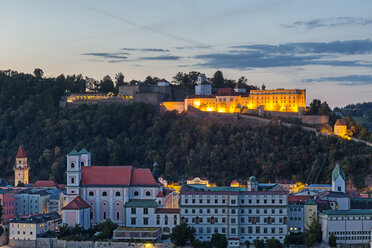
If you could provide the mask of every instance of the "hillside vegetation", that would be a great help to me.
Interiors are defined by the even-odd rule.
[[[306,181],[312,166],[316,166],[309,182],[314,182],[323,161],[323,157],[318,159],[319,153],[326,153],[326,160],[318,179],[317,183],[330,183],[331,172],[336,161],[340,161],[347,177],[351,177],[359,188],[363,187],[363,176],[370,174],[372,148],[361,144],[333,137],[316,136],[311,133],[304,132],[297,128],[289,128],[273,125],[250,127],[245,127],[234,125],[219,125],[212,122],[190,120],[174,113],[167,113],[161,117],[152,106],[140,103],[128,105],[119,104],[82,106],[76,109],[62,109],[58,107],[59,98],[65,91],[74,87],[80,82],[76,77],[68,77],[46,78],[3,70],[0,74],[0,176],[12,176],[12,168],[18,145],[23,144],[30,159],[31,171],[31,182],[40,179],[51,179],[63,184],[65,180],[65,155],[73,149],[85,148],[91,152],[93,165],[129,165],[151,168],[155,160],[159,163],[161,173],[172,180],[184,179],[189,176],[205,176],[220,184],[227,184],[235,178],[246,179],[253,174],[263,181],[273,181],[277,179],[291,179]]]

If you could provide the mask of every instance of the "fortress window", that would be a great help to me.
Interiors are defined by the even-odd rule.
[[[89,194],[89,196],[94,196],[94,192],[92,191],[90,191]]]
[[[119,197],[121,196],[120,192],[116,192],[115,194],[118,198]]]
[[[107,192],[105,190],[103,193],[102,191],[102,196],[107,196]],[[104,219],[105,219],[105,218],[104,217]]]
[[[135,191],[134,194],[134,196],[138,196],[139,195],[138,191]]]
[[[75,168],[75,164],[73,163],[71,163],[71,168]]]
[[[150,191],[146,191],[146,196],[151,196],[151,195]]]

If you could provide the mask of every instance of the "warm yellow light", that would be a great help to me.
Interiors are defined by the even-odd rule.
[[[152,248],[153,246],[153,244],[151,243],[146,243],[143,245],[147,248]]]
[[[193,103],[195,104],[193,105],[200,106],[200,102],[198,101]]]
[[[208,106],[207,111],[213,111],[213,108],[209,107]]]
[[[225,111],[223,109],[219,109],[218,112],[223,113]]]

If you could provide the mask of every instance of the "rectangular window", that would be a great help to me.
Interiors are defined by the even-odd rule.
[[[209,227],[207,227],[207,232],[208,234],[211,233],[211,228]]]
[[[136,214],[136,208],[131,208],[131,214]]]
[[[248,226],[248,233],[252,233],[253,232],[252,227],[253,226]]]
[[[232,199],[231,202],[231,204],[236,204],[236,200],[234,199]]]
[[[244,234],[245,230],[244,228],[241,228],[241,233]]]
[[[226,228],[224,227],[222,227],[222,233],[226,233]]]
[[[275,228],[271,228],[271,233],[274,234],[275,232]]]
[[[143,223],[144,225],[148,225],[148,218],[146,217],[147,218],[143,218]]]
[[[267,233],[267,228],[264,228],[263,232],[266,233]]]
[[[131,225],[136,225],[136,218],[131,218]]]
[[[200,226],[199,231],[200,234],[203,233],[203,228],[201,227]]]
[[[236,223],[236,219],[235,218],[231,218],[231,223],[234,224]]]
[[[231,232],[232,234],[236,234],[236,228],[231,228]]]
[[[148,208],[144,208],[143,211],[143,213],[147,215],[148,213]]]
[[[185,199],[185,204],[188,204],[188,199]]]
[[[260,227],[256,227],[256,233],[260,233]]]

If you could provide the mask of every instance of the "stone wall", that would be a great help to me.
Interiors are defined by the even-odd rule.
[[[12,239],[10,240],[9,241],[9,245],[10,247],[23,248],[34,248],[38,247],[36,245],[36,241],[34,240],[18,240]]]
[[[307,124],[324,124],[328,123],[329,119],[329,116],[325,115],[304,115],[300,117],[302,118],[301,119],[302,123]]]

